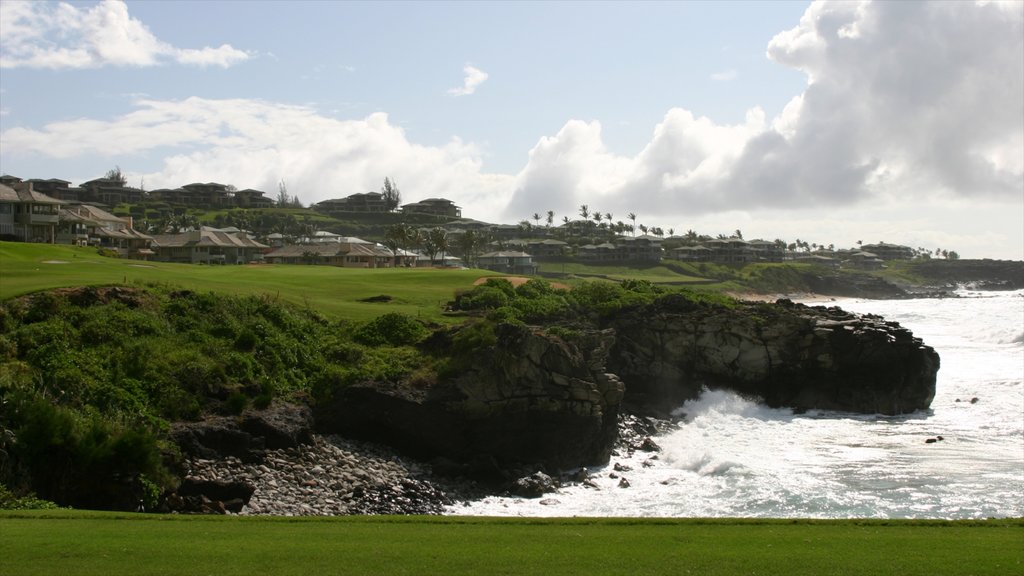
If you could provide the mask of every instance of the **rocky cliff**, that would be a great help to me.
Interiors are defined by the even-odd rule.
[[[669,296],[653,304],[618,315],[611,323],[617,340],[609,355],[608,370],[618,375],[626,385],[625,405],[642,413],[662,414],[699,395],[703,388],[726,388],[761,398],[769,405],[805,409],[822,409],[868,413],[899,414],[929,407],[934,395],[939,356],[901,325],[873,316],[858,316],[836,308],[810,307],[783,300],[776,304],[740,303],[732,307],[695,303],[682,297]]]
[[[613,340],[611,332],[591,332],[571,344],[540,329],[506,323],[496,327],[496,344],[475,350],[457,374],[424,390],[376,384],[351,386],[337,392],[331,401],[321,404],[317,412],[318,430],[327,433],[335,432],[382,441],[421,457],[447,459],[461,467],[458,471],[480,476],[493,475],[520,465],[541,464],[555,470],[607,462],[616,434],[616,420],[624,390],[621,381],[604,369]]]

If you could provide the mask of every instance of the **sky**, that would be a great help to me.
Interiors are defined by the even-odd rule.
[[[148,1],[56,2],[1,0],[0,5],[0,173],[26,178],[61,178],[76,185],[118,166],[133,185],[153,189],[212,181],[277,194],[280,181],[305,204],[381,189],[385,176],[397,182],[404,203],[442,196],[462,207],[464,217],[512,224],[554,211],[556,221],[579,217],[580,207],[667,231],[722,234],[850,247],[880,241],[956,251],[964,258],[1024,259],[1024,2],[939,1],[935,2],[400,2]]]

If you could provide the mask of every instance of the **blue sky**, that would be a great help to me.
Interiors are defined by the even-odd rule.
[[[25,3],[3,0],[0,16],[0,172],[27,178],[62,178],[79,184],[117,166],[148,189],[210,180],[274,193],[280,180],[305,203],[378,189],[386,176],[396,179],[406,202],[437,195],[455,200],[469,218],[516,223],[538,212],[574,217],[582,204],[623,220],[634,211],[639,224],[714,234],[743,230],[745,236],[849,245],[880,240],[959,251],[964,257],[1024,257],[1024,3],[586,2],[127,2]]]

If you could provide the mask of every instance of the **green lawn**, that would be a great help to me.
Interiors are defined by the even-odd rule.
[[[285,518],[156,516],[67,511],[0,513],[0,574],[126,574],[295,575],[324,574],[508,574],[588,574],[749,574],[812,575],[849,574],[895,575],[1020,574],[1024,568],[1024,524],[1020,519],[983,522],[676,520],[647,519],[509,519],[441,517],[403,517]]]
[[[343,317],[355,320],[369,319],[387,312],[398,312],[440,321],[443,304],[451,300],[456,290],[472,288],[472,282],[482,276],[498,276],[494,272],[475,270],[423,269],[349,269],[321,266],[281,265],[217,266],[148,262],[99,256],[94,249],[52,245],[0,242],[0,300],[40,290],[83,285],[137,285],[162,284],[194,290],[244,294],[265,294],[303,306],[308,306],[332,317]],[[389,295],[394,299],[387,303],[367,304],[359,300],[378,295]]]
[[[584,278],[599,276],[618,281],[628,279],[647,280],[653,283],[699,283],[708,282],[707,278],[691,275],[682,274],[662,265],[636,266],[619,266],[591,265],[573,262],[560,263],[556,262],[545,262],[539,264],[539,272],[546,273],[571,274]]]

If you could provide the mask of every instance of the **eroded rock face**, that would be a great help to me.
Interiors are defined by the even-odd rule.
[[[626,382],[626,405],[643,413],[662,414],[699,395],[703,388],[726,388],[763,398],[770,406],[892,414],[905,413],[928,407],[934,397],[939,355],[898,324],[873,316],[858,316],[836,308],[810,307],[783,300],[776,304],[744,303],[731,308],[695,304],[682,298],[668,297],[655,304],[620,315],[612,323],[617,341],[610,354],[608,368]]]
[[[479,350],[468,367],[453,379],[420,392],[377,385],[349,387],[339,392],[332,402],[318,408],[317,420],[320,431],[345,433],[386,442],[425,458],[444,457],[479,468],[479,463],[493,461],[492,470],[505,470],[526,464],[540,464],[554,470],[607,462],[616,434],[616,419],[624,388],[617,376],[605,372],[605,359],[613,341],[611,332],[594,332],[570,344],[539,329],[510,325],[498,326],[496,346]]]

